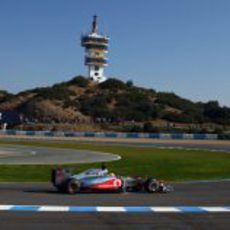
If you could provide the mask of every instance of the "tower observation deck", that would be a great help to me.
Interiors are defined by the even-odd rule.
[[[81,44],[85,49],[85,65],[88,66],[88,71],[89,78],[98,83],[102,82],[106,80],[106,78],[104,75],[104,68],[108,65],[108,61],[107,60],[106,55],[108,52],[108,48],[109,38],[106,36],[98,33],[97,16],[94,16],[92,25],[92,29],[90,33],[82,36],[81,39]]]

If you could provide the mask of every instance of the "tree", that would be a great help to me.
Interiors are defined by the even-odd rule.
[[[133,87],[133,81],[132,80],[128,80],[126,83],[126,86],[129,87]]]
[[[119,89],[121,90],[126,88],[126,84],[122,81],[117,79],[111,78],[107,80],[106,81],[99,84],[99,87],[102,89],[109,89],[114,91],[115,90],[119,90]]]
[[[76,85],[83,88],[87,87],[89,84],[89,79],[86,78],[82,76],[78,76],[74,77],[70,82],[69,80],[69,84]]]

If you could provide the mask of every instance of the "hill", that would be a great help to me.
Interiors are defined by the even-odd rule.
[[[230,108],[220,106],[217,101],[212,101],[205,103],[200,102],[196,103],[180,97],[174,93],[164,92],[157,92],[152,89],[147,89],[133,85],[132,81],[125,82],[115,79],[110,79],[100,84],[96,84],[82,76],[78,76],[69,81],[56,84],[51,87],[36,88],[13,95],[5,91],[0,91],[0,112],[9,111],[17,112],[20,116],[21,124],[10,124],[14,127],[25,129],[79,130],[96,131],[105,130],[128,131],[145,131],[149,132],[164,131],[187,131],[191,132],[198,131],[220,132],[229,129],[230,123]]]

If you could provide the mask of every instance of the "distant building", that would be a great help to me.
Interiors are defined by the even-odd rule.
[[[106,78],[104,74],[104,68],[108,65],[108,61],[107,60],[106,55],[108,52],[108,48],[109,38],[106,36],[98,33],[97,16],[94,16],[92,25],[92,29],[90,33],[82,36],[81,41],[82,46],[85,48],[85,65],[88,66],[88,74],[89,78],[98,83],[102,82],[106,80]]]

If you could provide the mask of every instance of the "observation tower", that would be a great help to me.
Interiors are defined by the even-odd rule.
[[[88,74],[89,78],[96,82],[100,83],[106,80],[106,78],[104,74],[104,68],[108,65],[108,61],[107,60],[106,55],[108,52],[108,48],[109,38],[106,36],[98,33],[97,16],[94,16],[93,19],[92,25],[92,29],[90,33],[82,36],[81,39],[81,44],[85,49],[85,65],[88,66]]]

